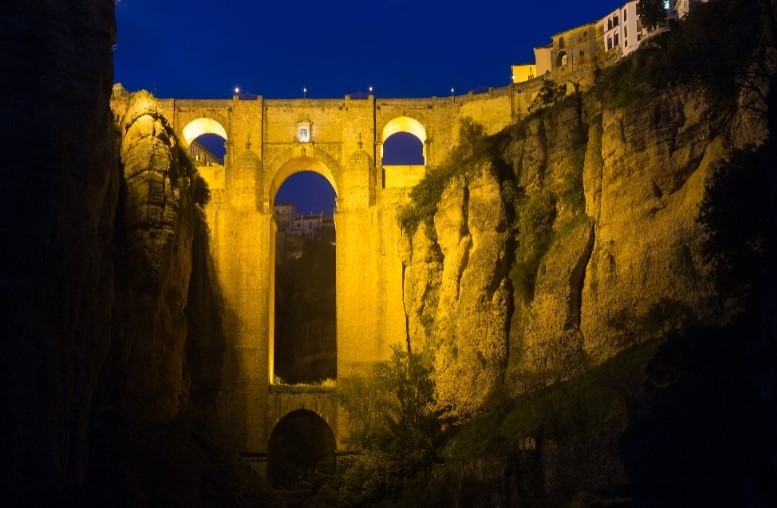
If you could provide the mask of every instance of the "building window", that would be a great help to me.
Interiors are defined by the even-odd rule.
[[[611,30],[613,27],[612,18],[608,18],[608,24],[607,22],[608,28],[608,30]]]
[[[558,44],[559,49],[563,49],[565,46],[564,38],[560,36]]]
[[[624,26],[624,38],[628,37],[628,33],[627,26]]]
[[[307,143],[311,141],[311,126],[310,122],[299,122],[297,125],[297,141],[303,143]]]
[[[614,46],[617,46],[619,43],[619,35],[617,32],[614,36]]]
[[[623,14],[624,24],[627,20],[627,9],[624,9],[623,12]]]
[[[611,50],[612,48],[612,37],[608,37],[607,40],[607,51]]]
[[[619,19],[618,15],[615,15],[614,18],[613,23],[614,27],[617,27],[619,24]]]
[[[579,55],[581,58],[585,56],[585,51],[581,50],[579,51]]]

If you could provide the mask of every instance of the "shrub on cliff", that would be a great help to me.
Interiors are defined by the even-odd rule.
[[[639,18],[643,26],[649,30],[653,30],[667,19],[667,14],[664,0],[639,0],[638,5]]]
[[[777,251],[775,233],[770,222],[773,213],[770,207],[770,173],[773,169],[776,151],[772,140],[757,149],[749,148],[735,151],[728,160],[720,162],[706,182],[704,199],[700,205],[697,221],[704,227],[707,233],[705,240],[705,262],[710,265],[723,302],[739,307],[755,294],[760,281],[764,280],[768,265],[766,252]]]
[[[399,211],[399,222],[409,236],[413,235],[421,221],[426,221],[429,232],[434,232],[433,218],[437,210],[437,206],[447,183],[453,176],[463,173],[473,163],[481,160],[489,155],[491,146],[482,126],[476,123],[469,118],[464,118],[460,123],[459,143],[454,147],[445,163],[428,171],[425,176],[410,192],[410,202]]]
[[[746,105],[763,111],[766,101],[762,91],[763,80],[771,76],[775,49],[775,25],[777,21],[772,0],[713,0],[696,6],[680,23],[673,23],[671,31],[656,37],[658,44],[641,49],[606,71],[597,88],[598,97],[612,107],[616,107],[631,103],[637,99],[650,97],[652,90],[676,83],[692,83],[706,87],[709,101],[719,104],[730,103],[740,89],[753,92],[752,103]]]
[[[515,289],[526,302],[533,298],[537,272],[541,260],[547,251],[553,237],[552,227],[556,217],[556,196],[548,191],[542,191],[519,203],[516,210],[517,214],[515,227],[517,234],[516,259],[510,274]]]
[[[443,428],[440,413],[434,410],[434,384],[431,377],[431,362],[423,355],[394,348],[391,358],[374,366],[369,377],[352,378],[345,386],[338,388],[338,400],[348,416],[349,434],[345,442],[361,453],[349,461],[341,461],[342,466],[339,472],[339,489],[348,501],[358,504],[392,496],[403,488],[407,479],[417,474],[435,462]]]

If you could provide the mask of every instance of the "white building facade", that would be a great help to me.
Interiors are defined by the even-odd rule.
[[[625,56],[638,49],[642,38],[642,28],[637,11],[637,0],[634,0],[627,3],[598,21],[597,26],[597,33],[601,33],[603,48],[604,53],[620,49],[622,56]]]

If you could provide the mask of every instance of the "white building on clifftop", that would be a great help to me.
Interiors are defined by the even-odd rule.
[[[637,0],[633,0],[612,12],[597,22],[597,37],[601,37],[601,47],[604,52],[617,51],[619,48],[623,57],[638,49],[642,38],[642,26],[637,11]]]

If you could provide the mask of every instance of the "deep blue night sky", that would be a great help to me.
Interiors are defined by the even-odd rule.
[[[548,44],[552,34],[602,17],[627,0],[560,0],[545,2],[519,0],[462,2],[434,0],[296,0],[261,1],[253,0],[120,0],[117,6],[118,38],[115,56],[115,80],[130,90],[147,89],[159,97],[192,98],[230,98],[235,84],[243,91],[271,98],[301,97],[303,85],[308,88],[310,97],[339,97],[373,87],[377,97],[402,97],[447,96],[453,86],[458,94],[482,86],[504,86],[510,82],[510,64],[533,61],[533,47]],[[304,205],[303,209],[320,207]]]

